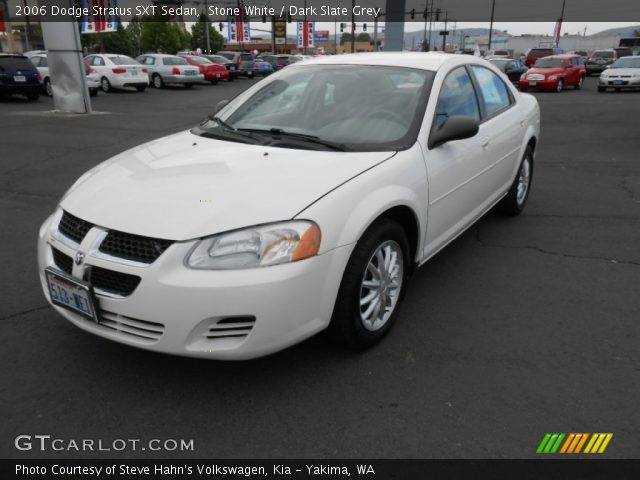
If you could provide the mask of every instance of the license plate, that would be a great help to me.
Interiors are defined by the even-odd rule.
[[[26,82],[26,77],[24,76],[20,76],[16,75],[13,78],[15,83],[16,82]]]
[[[616,80],[611,83],[614,85],[624,85],[626,82],[622,80]]]
[[[237,69],[233,66],[232,65],[229,69],[231,70],[229,71],[234,71]]]
[[[48,288],[52,303],[92,320],[97,321],[97,317],[94,302],[93,288],[90,285],[56,271],[48,267],[45,272]]]
[[[537,84],[537,82],[535,81],[530,81],[529,84],[529,86],[536,86]]]
[[[196,71],[190,70],[186,70],[184,73],[184,74],[189,76],[194,75],[196,75]]]
[[[216,78],[221,78],[221,74],[217,73],[216,76]]]

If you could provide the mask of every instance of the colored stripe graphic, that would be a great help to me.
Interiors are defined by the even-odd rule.
[[[565,436],[565,433],[547,433],[543,438],[537,449],[537,453],[552,454],[556,453],[562,442]]]
[[[535,453],[542,454],[578,454],[582,453],[593,454],[602,454],[606,449],[613,436],[613,433],[571,433],[567,434],[563,433],[546,433],[543,438],[538,447]],[[586,448],[583,450],[586,442]]]

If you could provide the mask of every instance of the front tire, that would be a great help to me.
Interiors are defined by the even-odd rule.
[[[560,79],[556,87],[556,92],[562,92],[562,91],[564,88],[564,83],[563,79]]]
[[[98,94],[98,88],[90,88],[89,91],[90,96],[92,97],[96,97]]]
[[[506,196],[499,202],[498,207],[501,212],[507,215],[514,216],[518,215],[523,211],[529,196],[533,174],[533,149],[528,146],[521,162],[518,172],[510,189]]]
[[[584,80],[584,77],[581,76],[578,81],[579,82],[575,85],[575,89],[577,90],[580,90],[582,88]]]
[[[597,90],[599,91],[597,92],[601,92],[601,93],[606,91],[606,87],[602,87],[598,86]]]
[[[344,272],[329,328],[329,333],[333,340],[342,345],[354,349],[363,349],[371,346],[380,341],[390,330],[395,322],[408,279],[411,264],[409,244],[403,228],[395,221],[385,218],[380,218],[371,225],[356,245]]]
[[[186,83],[188,84],[183,84],[185,89],[190,89],[194,86],[193,85],[192,83]]]
[[[146,86],[137,86],[136,88],[137,92],[141,93],[145,91],[146,90]]]

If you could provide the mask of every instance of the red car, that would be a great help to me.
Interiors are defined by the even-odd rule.
[[[558,92],[562,91],[565,87],[572,86],[579,90],[582,86],[586,75],[586,71],[583,59],[577,55],[569,55],[565,54],[546,57],[539,59],[532,68],[522,75],[519,82],[520,90],[525,91],[530,89],[553,90]]]
[[[215,84],[219,81],[228,80],[230,75],[229,72],[224,65],[217,64],[202,56],[192,55],[181,55],[190,65],[197,66],[205,78],[205,80]]]

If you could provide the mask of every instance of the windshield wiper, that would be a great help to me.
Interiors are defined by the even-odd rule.
[[[286,131],[280,128],[263,129],[239,128],[235,131],[242,132],[249,132],[263,134],[267,134],[273,137],[279,137],[281,136],[293,138],[304,142],[316,144],[338,151],[348,151],[348,148],[343,144],[321,139],[321,138],[313,135]]]
[[[212,114],[207,116],[208,119],[215,122],[224,129],[230,131],[237,132],[238,130],[225,121],[223,120],[219,117],[215,115]]]

